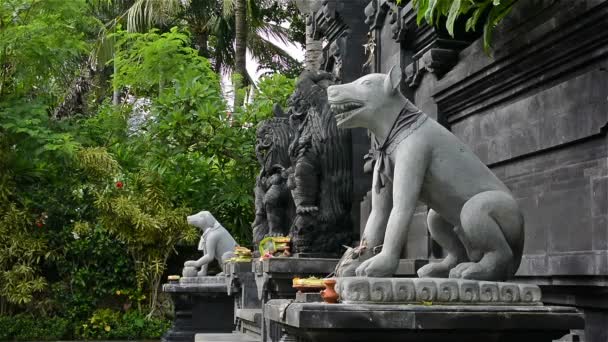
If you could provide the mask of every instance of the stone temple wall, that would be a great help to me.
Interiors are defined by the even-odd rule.
[[[374,0],[367,6],[367,23],[376,46],[373,71],[386,72],[392,65],[399,64],[404,72],[403,92],[421,108],[447,127],[470,146],[513,191],[524,212],[526,223],[526,240],[523,260],[517,274],[518,280],[536,283],[542,286],[548,303],[576,305],[586,312],[586,332],[577,332],[585,341],[608,341],[608,0],[522,0],[496,29],[491,57],[483,51],[481,39],[474,35],[458,33],[453,39],[440,30],[428,27],[417,28],[410,3],[398,8],[392,1]],[[441,257],[441,252],[434,248],[425,232],[424,214],[427,209],[421,207],[411,230],[405,258]]]
[[[394,0],[323,0],[323,8],[314,15],[317,35],[327,41],[325,70],[336,70],[336,60],[350,65],[338,67],[342,79],[347,82],[367,72],[386,72],[394,65],[400,65],[403,72],[402,92],[419,107],[448,128],[471,147],[492,170],[512,189],[524,212],[526,223],[526,240],[523,260],[517,274],[518,281],[541,284],[546,303],[573,305],[584,311],[586,316],[586,330],[572,333],[584,341],[608,341],[608,0],[521,0],[495,31],[491,56],[484,52],[479,34],[463,32],[463,22],[457,22],[455,38],[441,29],[416,25],[414,10],[408,0],[397,6]],[[442,258],[442,252],[431,240],[426,230],[426,207],[420,206],[412,224],[403,257],[411,259]],[[353,166],[358,197],[369,190],[369,177],[363,175],[361,157],[367,147],[365,135],[359,132],[353,140]],[[368,194],[361,203],[359,228],[363,229],[371,205]],[[339,39],[344,31],[350,34],[345,41]]]

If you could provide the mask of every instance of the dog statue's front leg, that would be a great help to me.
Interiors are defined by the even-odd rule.
[[[392,189],[387,185],[378,192],[372,190],[372,209],[368,218],[361,240],[360,247],[353,249],[349,249],[344,255],[340,261],[335,274],[340,277],[348,277],[355,276],[355,270],[363,262],[373,256],[375,248],[381,246],[384,240],[385,232],[390,213],[392,206]],[[373,177],[373,187],[374,189],[379,176],[375,169]]]
[[[393,175],[393,206],[388,220],[382,252],[361,264],[356,271],[357,276],[382,277],[391,277],[395,272],[399,264],[400,255],[407,238],[409,225],[418,201],[428,163],[427,149],[423,146],[416,147],[415,143],[412,147],[401,146],[397,149],[395,159],[395,169]]]
[[[205,240],[205,247],[204,249],[205,255],[195,261],[186,261],[183,266],[190,267],[194,267],[200,269],[198,275],[206,275],[207,271],[208,264],[212,262],[215,258],[216,247],[219,242],[219,238],[216,234],[212,234],[207,238]]]

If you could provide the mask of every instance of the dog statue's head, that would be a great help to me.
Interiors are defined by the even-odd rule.
[[[199,213],[189,216],[187,216],[187,220],[188,224],[192,225],[204,231],[215,226],[217,222],[215,218],[210,212],[206,211],[200,211]]]
[[[387,105],[395,101],[403,102],[403,96],[399,91],[401,76],[401,71],[398,66],[394,66],[387,74],[368,74],[350,83],[339,85],[333,85],[328,88],[328,101],[335,115],[337,126],[340,128],[354,128],[358,127],[369,128],[369,123],[375,120],[379,120],[379,117],[383,112]]]

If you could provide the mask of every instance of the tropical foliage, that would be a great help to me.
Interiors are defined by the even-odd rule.
[[[130,32],[121,28],[129,9],[143,1],[79,0],[4,0],[0,6],[0,339],[125,338],[141,339],[158,338],[167,327],[166,304],[158,288],[178,252],[195,253],[194,243],[200,233],[185,223],[185,216],[203,209],[211,210],[243,245],[250,241],[250,222],[253,216],[253,190],[257,165],[254,152],[256,123],[272,115],[272,104],[284,102],[293,89],[293,80],[278,74],[261,80],[252,103],[228,112],[213,58],[217,46],[212,34],[207,42],[208,56],[201,53],[200,40],[183,11],[144,32]],[[118,88],[120,95],[112,104],[112,92]],[[103,61],[101,51],[110,46],[109,54]]]
[[[444,25],[450,35],[454,37],[455,25],[458,19],[466,20],[465,31],[473,31],[479,28],[483,28],[483,41],[486,52],[490,50],[491,46],[493,30],[512,9],[517,0],[412,0],[413,4],[416,8],[417,12],[417,22],[419,26],[424,21],[431,25]],[[405,0],[397,0],[398,4]]]
[[[301,68],[301,64],[276,43],[288,44],[295,42],[304,44],[304,23],[292,1],[260,0],[136,0],[119,19],[129,32],[143,32],[155,27],[168,28],[183,20],[192,34],[200,55],[210,59],[216,72],[235,71],[243,75],[248,82],[252,77],[244,70],[234,70],[238,67],[237,58],[244,64],[246,50],[258,61],[261,67],[284,73],[291,72],[291,76],[296,76]],[[94,0],[103,3],[123,4],[127,1],[116,0]],[[241,28],[244,34],[238,37],[244,41],[237,40],[237,28]],[[241,44],[245,49],[236,51]],[[288,28],[284,24],[289,23]]]

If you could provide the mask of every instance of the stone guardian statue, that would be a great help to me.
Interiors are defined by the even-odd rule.
[[[342,261],[337,273],[342,276],[392,277],[398,267],[400,254],[406,242],[409,226],[418,201],[425,203],[430,209],[427,220],[431,237],[449,253],[441,262],[428,264],[418,271],[419,277],[444,277],[483,280],[506,280],[514,275],[520,263],[524,242],[524,219],[516,201],[510,191],[478,157],[452,133],[422,112],[400,93],[401,70],[394,66],[388,74],[368,74],[351,83],[328,87],[328,98],[339,128],[367,127],[373,134],[377,147],[373,154],[375,162],[373,176],[372,209],[364,231],[358,253],[348,252],[360,256],[356,262]]]
[[[350,132],[338,129],[327,100],[327,88],[336,82],[335,76],[327,72],[305,70],[298,78],[295,91],[289,99],[289,119],[295,133],[289,147],[289,156],[291,160],[289,184],[296,210],[296,214],[290,233],[295,251],[299,255],[332,255],[341,250],[343,245],[351,243],[353,234],[350,216],[352,200],[352,166],[350,148],[351,141]]]
[[[277,117],[263,121],[257,130],[256,153],[261,169],[256,181],[255,191],[255,208],[256,218],[252,225],[254,246],[258,246],[262,239],[269,236],[286,236],[292,223],[295,209],[287,186],[288,174],[288,169],[290,162],[288,151],[290,132],[290,126],[287,118]],[[275,108],[275,113],[280,112],[280,108]]]

